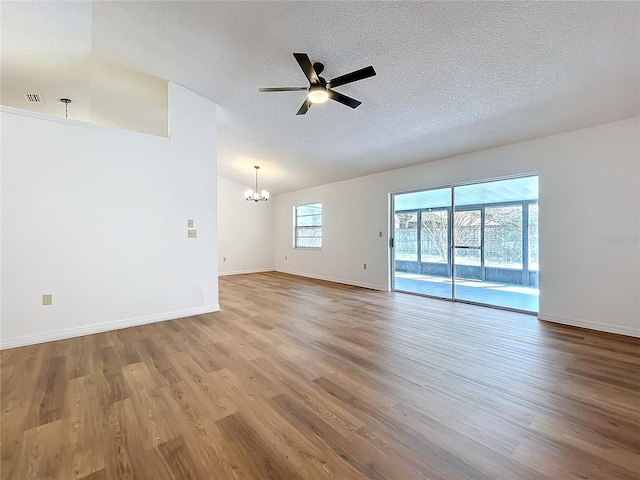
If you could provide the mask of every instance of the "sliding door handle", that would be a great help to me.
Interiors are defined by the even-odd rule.
[[[463,249],[474,249],[479,250],[483,248],[480,246],[454,246],[454,248]]]

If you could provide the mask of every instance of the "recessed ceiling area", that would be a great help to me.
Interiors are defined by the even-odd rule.
[[[166,82],[174,81],[218,104],[218,175],[251,185],[254,165],[261,165],[261,185],[276,194],[640,115],[640,2],[79,2],[2,2],[2,104],[29,108],[22,93],[41,93],[46,102],[38,107],[44,112],[63,116],[64,106],[54,102],[62,96],[73,99],[70,109],[78,118],[140,131],[144,123],[160,134],[166,122]],[[305,116],[295,116],[306,92],[258,93],[259,86],[306,86],[306,80],[291,53],[302,52],[323,65],[328,79],[372,64],[377,76],[336,89],[363,102],[356,110],[334,102],[313,106]]]

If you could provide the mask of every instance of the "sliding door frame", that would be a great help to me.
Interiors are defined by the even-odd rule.
[[[456,298],[455,238],[455,214],[456,210],[455,197],[455,188],[465,186],[476,185],[498,181],[534,177],[539,177],[539,173],[527,173],[524,174],[467,182],[394,192],[390,193],[390,236],[389,241],[390,261],[389,265],[390,271],[390,290],[394,291],[441,300],[475,305],[533,315],[537,315],[537,312],[465,300]],[[451,203],[448,217],[448,255],[451,267],[451,298],[395,289],[395,197],[399,195],[445,189],[450,189]],[[529,274],[528,245],[529,241],[528,234],[528,212],[529,204],[539,204],[539,197],[535,200],[524,200],[520,202],[502,202],[474,205],[465,205],[465,210],[481,207],[481,243],[484,247],[484,211],[487,206],[499,206],[511,204],[522,204],[523,256],[522,262],[523,274]],[[422,245],[420,241],[422,225],[417,221],[417,254],[420,259]],[[416,209],[418,221],[420,218],[419,213],[421,209]],[[481,257],[481,266],[484,271],[484,262]],[[484,248],[482,248],[480,253],[484,258]]]

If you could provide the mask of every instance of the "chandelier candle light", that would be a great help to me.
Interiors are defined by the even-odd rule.
[[[256,171],[255,178],[255,190],[249,189],[245,192],[245,199],[248,201],[252,201],[256,202],[263,201],[267,201],[270,195],[268,191],[262,190],[259,194],[258,185],[258,174],[259,166],[254,166]]]

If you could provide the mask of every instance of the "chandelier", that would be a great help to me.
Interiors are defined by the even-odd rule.
[[[255,175],[255,190],[249,189],[245,192],[245,199],[248,201],[252,201],[256,202],[263,201],[267,201],[270,195],[268,191],[263,190],[259,193],[258,186],[258,174],[259,166],[254,166],[256,172]]]

